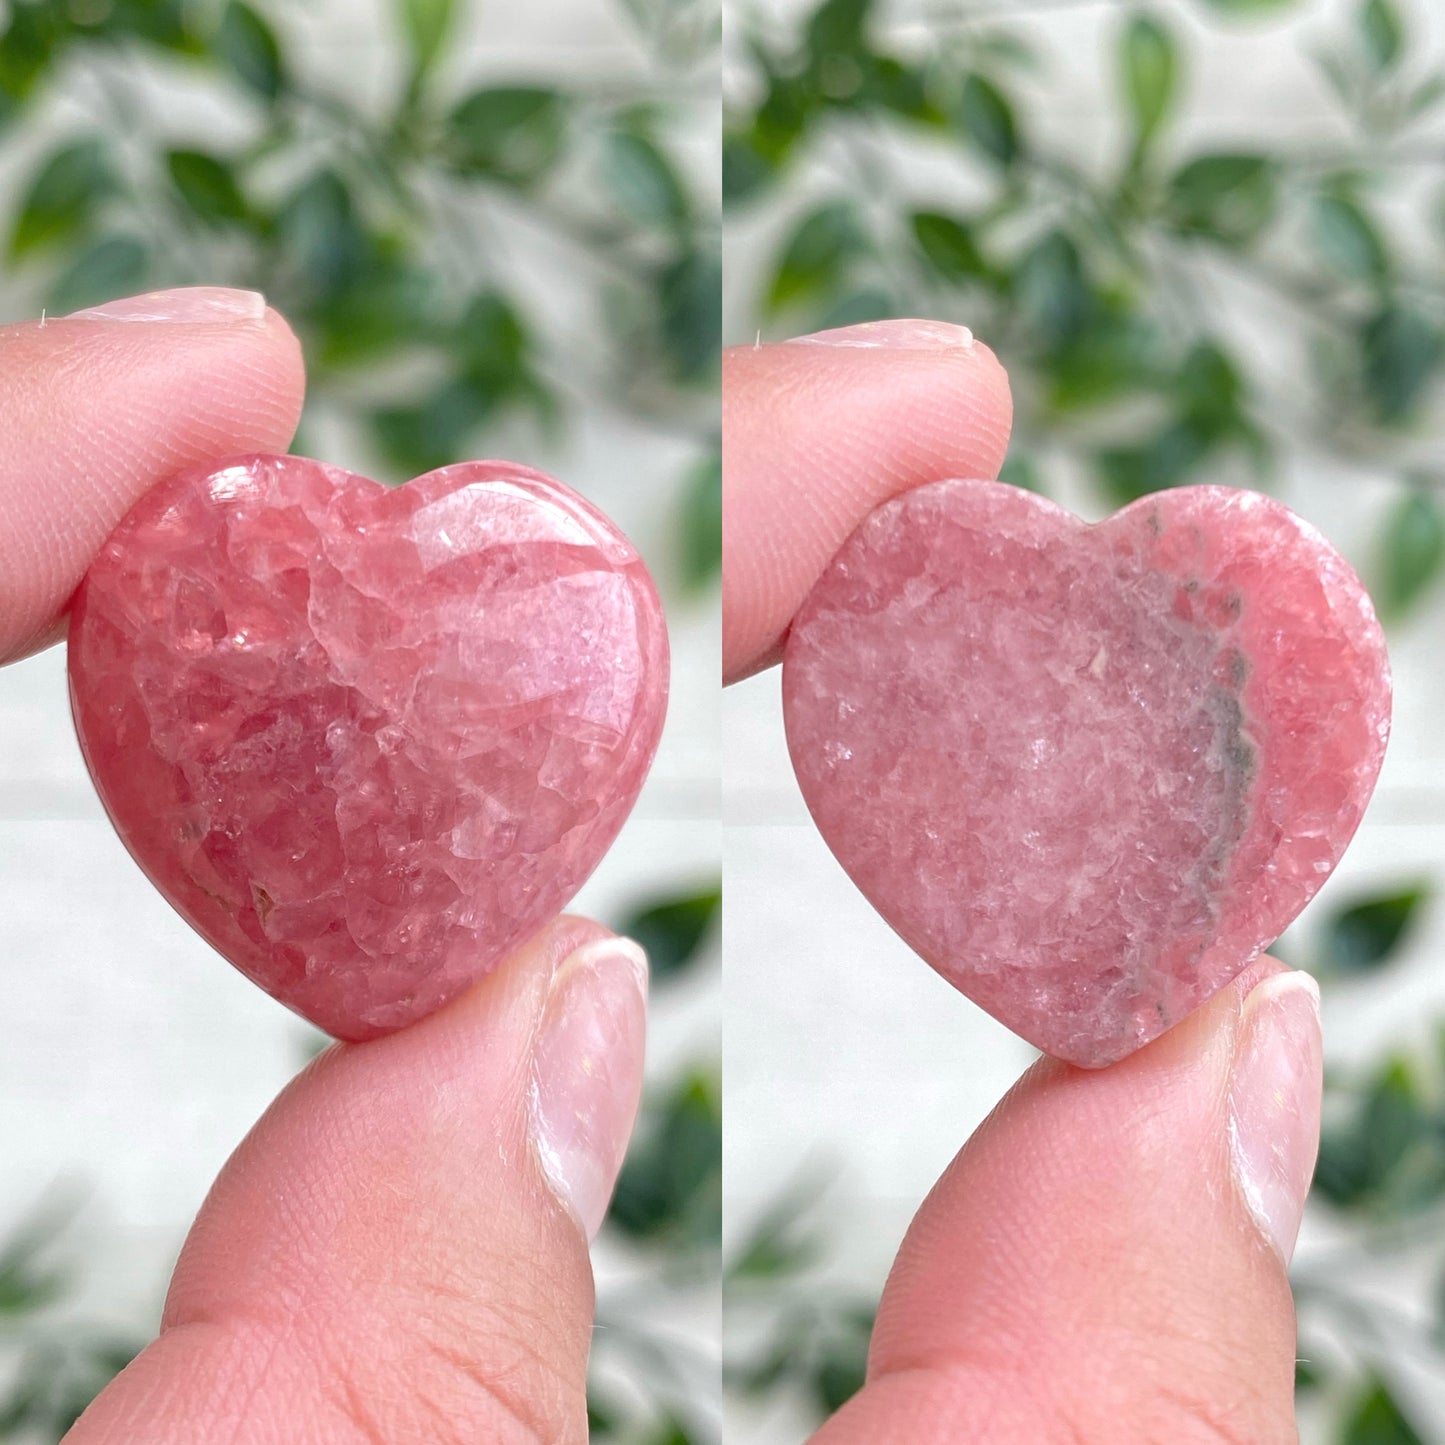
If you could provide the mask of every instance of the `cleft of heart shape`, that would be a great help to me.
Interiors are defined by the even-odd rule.
[[[928,484],[882,505],[853,533],[805,601],[785,643],[783,686],[787,740],[803,795],[824,839],[858,887],[911,948],[994,1017],[1045,1051],[1082,1066],[1106,1066],[1159,1035],[1222,988],[1285,929],[1331,873],[1360,822],[1382,763],[1390,721],[1390,677],[1382,634],[1360,581],[1324,538],[1273,499],[1219,487],[1184,488],[1147,497],[1093,527],[1040,497],[997,483],[955,480]]]
[[[636,551],[608,519],[561,483],[512,463],[474,462],[437,470],[394,490],[304,457],[258,456],[184,473],[152,490],[122,521],[89,571],[73,603],[68,651],[72,707],[83,752],[105,807],[134,859],[183,917],[238,968],[281,1001],[336,1036],[357,1041],[396,1029],[441,1006],[553,918],[595,868],[630,812],[658,744],[667,699],[667,640],[658,596]]]

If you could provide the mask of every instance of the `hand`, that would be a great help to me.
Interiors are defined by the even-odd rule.
[[[1140,1052],[1105,1071],[1085,1072],[1046,1058],[1030,1069],[958,1155],[916,1215],[883,1292],[864,1387],[815,1437],[819,1445],[913,1445],[1153,1442],[1276,1445],[1293,1440],[1294,1314],[1286,1270],[1318,1149],[1322,1063],[1316,992],[1308,977],[1262,959],[1195,1015]],[[724,364],[724,668],[730,681],[777,662],[789,620],[842,541],[875,505],[906,488],[941,477],[996,477],[1012,417],[1007,381],[995,357],[956,328],[928,322],[887,322],[783,344],[731,350]]]
[[[563,917],[456,1003],[396,1036],[329,1049],[285,1090],[223,1169],[184,1248],[166,1303],[161,1334],[97,1399],[67,1437],[67,1445],[282,1445],[382,1441],[395,1445],[586,1440],[585,1377],[594,1303],[587,1242],[603,1220],[641,1089],[646,977],[639,950],[590,922]],[[247,293],[190,290],[119,303],[118,314],[0,327],[0,661],[12,660],[59,638],[67,600],[116,521],[146,489],[184,466],[247,452],[286,450],[300,413],[304,381],[298,346],[284,321]]]

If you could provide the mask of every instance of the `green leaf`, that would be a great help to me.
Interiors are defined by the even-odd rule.
[[[1341,1445],[1426,1445],[1424,1441],[1408,1421],[1385,1384],[1377,1379],[1368,1384],[1350,1406],[1339,1439]]]
[[[1372,1188],[1378,1189],[1389,1181],[1390,1176],[1425,1138],[1430,1127],[1419,1083],[1406,1060],[1396,1059],[1391,1061],[1374,1081],[1366,1094],[1360,1132],[1365,1146],[1366,1178]]]
[[[121,40],[134,38],[187,56],[204,57],[208,51],[209,34],[197,30],[197,7],[186,0],[114,0],[106,5],[73,5],[69,7],[77,27],[87,36],[94,35]]]
[[[1216,344],[1202,341],[1190,350],[1173,385],[1184,414],[1208,434],[1221,436],[1239,425],[1245,389],[1243,380],[1233,360]]]
[[[388,461],[407,476],[418,475],[453,462],[468,440],[494,412],[498,398],[479,388],[470,377],[458,376],[441,386],[422,402],[380,409],[369,418],[373,436]]]
[[[7,1251],[6,1255],[0,1258],[0,1316],[27,1314],[40,1309],[57,1299],[64,1293],[68,1282],[64,1273],[57,1269],[49,1269],[28,1258]]]
[[[1365,390],[1379,421],[1388,425],[1403,422],[1411,415],[1445,356],[1445,339],[1436,325],[1414,309],[1391,301],[1365,323],[1361,332]]]
[[[664,980],[683,972],[697,957],[720,912],[721,894],[720,885],[713,885],[694,893],[653,903],[638,910],[623,921],[618,931],[636,942],[646,951],[653,979]]]
[[[632,221],[643,226],[671,225],[686,219],[690,208],[687,193],[673,164],[651,138],[635,132],[622,131],[609,134],[604,144],[602,179],[619,209]]]
[[[1213,449],[1218,439],[1211,430],[1188,418],[1181,418],[1164,427],[1155,437],[1140,446],[1105,448],[1095,458],[1096,473],[1104,493],[1115,506],[1123,506],[1145,495],[1185,483]]]
[[[9,255],[16,261],[37,250],[74,240],[91,222],[102,200],[114,191],[116,184],[105,147],[99,140],[89,139],[66,145],[49,156],[34,175],[27,188],[10,238]]]
[[[709,1074],[696,1071],[685,1076],[659,1104],[648,1106],[619,1178],[608,1219],[617,1229],[634,1238],[669,1237],[707,1249],[719,1249],[721,1166],[721,1112],[716,1079]]]
[[[491,387],[503,388],[528,367],[529,340],[526,325],[509,299],[497,291],[487,291],[474,298],[456,326],[455,335],[456,352],[465,375],[481,380]]]
[[[990,269],[968,223],[956,217],[936,212],[917,212],[912,215],[910,223],[917,244],[933,270],[941,279],[953,283],[981,280],[989,276]]]
[[[589,1441],[614,1435],[620,1427],[622,1420],[621,1414],[611,1401],[605,1401],[600,1397],[594,1384],[589,1383],[587,1401],[587,1417]]]
[[[968,75],[963,87],[959,110],[959,123],[966,137],[987,156],[1006,167],[1013,164],[1020,152],[1020,143],[1014,110],[1009,100],[995,83],[981,75],[976,73]]]
[[[70,1221],[75,1207],[73,1200],[42,1206],[20,1222],[0,1245],[0,1315],[26,1313],[49,1304],[63,1293],[67,1282],[65,1273],[48,1263],[46,1258]]]
[[[69,18],[60,6],[53,4],[12,4],[7,7],[8,23],[0,34],[0,120],[8,109],[13,113],[29,96],[42,76],[46,74],[68,36]]]
[[[738,204],[753,197],[763,190],[776,174],[777,162],[757,145],[751,132],[730,132],[724,135],[722,153],[722,193],[725,206]]]
[[[654,1431],[645,1437],[645,1445],[701,1445],[677,1418],[667,1418]]]
[[[850,202],[827,203],[808,213],[796,226],[784,246],[765,303],[767,311],[773,313],[803,301],[815,301],[839,290],[852,260],[863,247],[863,239],[858,216]]]
[[[420,77],[428,72],[441,54],[453,24],[454,16],[454,0],[396,0],[402,29],[411,51],[413,76]]]
[[[719,574],[721,566],[722,530],[721,452],[717,449],[691,469],[684,488],[678,547],[683,586],[690,592],[697,592],[711,585]]]
[[[856,56],[867,49],[866,32],[872,9],[872,0],[823,0],[808,21],[805,34],[805,44],[815,67],[828,57],[834,55]]]
[[[714,244],[694,248],[689,246],[663,268],[657,279],[657,295],[663,344],[674,368],[677,381],[694,384],[715,375],[719,363],[722,329],[721,298],[721,259]]]
[[[1295,1391],[1299,1393],[1317,1390],[1326,1383],[1326,1375],[1315,1361],[1297,1357],[1295,1368]]]
[[[1402,117],[1405,122],[1411,122],[1419,119],[1437,108],[1445,95],[1445,74],[1438,73],[1428,77],[1408,92],[1403,105]]]
[[[435,332],[444,289],[438,277],[424,267],[392,257],[372,255],[367,238],[347,219],[348,230],[339,237],[341,246],[354,249],[355,272],[345,264],[335,286],[322,284],[323,293],[304,298],[316,333],[311,337],[312,359],[327,368],[341,368],[370,363],[414,345]],[[308,272],[327,265],[330,256],[313,255],[306,262]],[[292,234],[292,243],[308,244]]]
[[[813,1376],[813,1389],[819,1405],[825,1414],[831,1415],[838,1410],[862,1388],[865,1379],[870,1335],[865,1330],[850,1330],[827,1341]]]
[[[1401,621],[1423,597],[1440,575],[1445,562],[1445,508],[1436,494],[1424,489],[1412,489],[1393,506],[1386,520],[1380,543],[1379,572],[1380,582],[1375,591],[1375,602],[1382,619],[1388,623]]]
[[[215,42],[216,55],[248,87],[266,99],[274,101],[285,87],[286,81],[280,45],[275,32],[256,10],[244,0],[229,0]]]
[[[922,66],[907,66],[892,56],[871,56],[865,72],[860,98],[864,103],[876,106],[912,121],[934,128],[942,127],[946,122],[946,114],[930,98],[927,72]]]
[[[1071,413],[1111,404],[1154,387],[1172,358],[1154,319],[1140,314],[1095,314],[1086,299],[1083,315],[1089,324],[1064,347],[1046,358],[1047,404],[1058,413]]]
[[[196,217],[209,225],[221,225],[245,219],[249,209],[231,166],[214,156],[196,150],[172,150],[166,158],[171,180],[183,201]]]
[[[323,169],[306,178],[286,200],[277,215],[275,227],[277,245],[286,265],[295,270],[304,290],[301,299],[303,310],[331,302],[357,284],[366,270],[370,250],[367,237],[357,217],[350,189],[344,179],[333,169]]]
[[[562,154],[566,136],[567,108],[564,97],[554,89],[535,86],[502,86],[479,89],[463,100],[451,114],[445,150],[455,168],[465,174],[482,175],[520,186],[535,184]]]
[[[1157,133],[1167,118],[1177,93],[1178,71],[1178,53],[1171,33],[1157,17],[1146,12],[1138,12],[1131,16],[1124,31],[1122,45],[1122,66],[1126,95],[1133,121],[1137,145],[1141,151]]]
[[[1040,467],[1033,458],[1016,451],[1010,451],[999,472],[998,481],[1041,495],[1047,495],[1047,490]]]
[[[1341,194],[1322,194],[1313,199],[1310,236],[1323,261],[1337,274],[1348,281],[1379,282],[1385,278],[1389,270],[1389,261],[1385,245],[1377,228],[1353,199]]]
[[[1182,233],[1204,236],[1228,245],[1244,245],[1256,238],[1273,220],[1277,203],[1277,187],[1274,163],[1264,155],[1222,153],[1201,156],[1183,166],[1169,181],[1166,198],[1166,217]]]
[[[825,1255],[827,1248],[826,1228],[816,1219],[808,1216],[826,1182],[811,1172],[801,1176],[783,1191],[751,1226],[742,1243],[727,1263],[726,1275],[729,1281],[774,1281],[799,1274]]]
[[[1052,230],[1039,239],[1019,260],[1013,280],[1015,304],[1021,317],[1045,346],[1057,348],[1068,344],[1078,336],[1088,321],[1093,309],[1093,298],[1078,246],[1071,237],[1059,230]]]
[[[1431,890],[1422,884],[1356,902],[1335,911],[1326,924],[1321,943],[1321,967],[1333,973],[1358,974],[1371,972],[1390,960],[1409,931],[1422,906],[1430,900]]]
[[[1358,13],[1358,24],[1365,51],[1375,69],[1382,72],[1393,68],[1403,53],[1405,36],[1402,22],[1392,0],[1365,0]]]
[[[148,272],[149,260],[145,246],[137,239],[125,236],[113,236],[101,240],[78,254],[49,290],[48,309],[57,314],[63,314],[121,296],[134,294],[142,289]]]

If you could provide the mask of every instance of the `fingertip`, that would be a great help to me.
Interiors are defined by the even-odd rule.
[[[452,1003],[407,1028],[371,1041],[334,1044],[292,1081],[224,1167],[182,1251],[166,1302],[161,1336],[96,1400],[75,1438],[91,1442],[192,1440],[223,1420],[240,1394],[254,1416],[312,1423],[306,1438],[349,1439],[362,1419],[377,1439],[584,1440],[593,1286],[585,1230],[601,1219],[640,1088],[643,993],[639,950],[592,921],[564,915]],[[620,1063],[608,1051],[620,1039]]]
[[[1093,1415],[1103,1398],[1117,1402],[1121,1437],[1131,1438],[1129,1419],[1171,1420],[1182,1431],[1190,1409],[1217,1409],[1254,1424],[1248,1438],[1273,1439],[1292,1418],[1294,1319],[1285,1262],[1297,1227],[1318,1140],[1319,1045],[1311,981],[1266,956],[1255,961],[1203,1007],[1151,1044],[1106,1069],[1087,1070],[1046,1057],[1029,1070],[946,1171],[913,1222],[885,1291],[870,1355],[870,1379],[917,1374],[922,1381],[964,1367],[992,1379],[1020,1374],[1040,1381],[1042,1403],[1089,1437],[1107,1422]],[[1169,1394],[1170,1380],[1201,1381],[1200,1396]],[[1129,1359],[1147,1360],[1148,1371],[1121,1370]],[[1035,1369],[1039,1357],[1052,1361],[1046,1376]]]
[[[788,342],[731,349],[724,358],[724,678],[734,681],[776,661],[791,617],[844,540],[874,507],[901,491],[947,476],[995,477],[1003,462],[1013,417],[1007,373],[989,347],[963,329],[934,322],[903,320],[822,333]]]
[[[283,316],[268,308],[259,316],[241,313],[227,320],[162,319],[113,313],[19,323],[0,330],[0,551],[8,560],[0,579],[0,662],[24,656],[57,637],[64,608],[105,538],[139,497],[161,480],[187,467],[244,453],[286,451],[301,414],[306,379],[299,341]]]

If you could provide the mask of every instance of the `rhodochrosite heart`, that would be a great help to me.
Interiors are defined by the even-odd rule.
[[[395,1029],[437,1008],[546,923],[570,898],[606,852],[635,800],[659,740],[667,691],[667,645],[659,601],[638,554],[606,518],[558,481],[507,462],[448,466],[394,490],[313,460],[276,455],[185,473],[148,493],[118,527],[91,568],[73,604],[69,650],[72,703],[82,748],[105,806],[134,858],[189,923],[257,984],[334,1035],[357,1040]]]
[[[1222,488],[1186,488],[1148,497],[1093,527],[1041,498],[998,483],[945,480],[884,504],[855,531],[806,600],[786,642],[783,688],[789,746],[805,799],[828,845],[863,892],[914,950],[987,1011],[1045,1051],[1084,1066],[1106,1065],[1154,1038],[1220,989],[1283,930],[1328,877],[1360,821],[1382,761],[1389,726],[1390,680],[1382,635],[1358,578],[1320,535],[1272,499]]]

